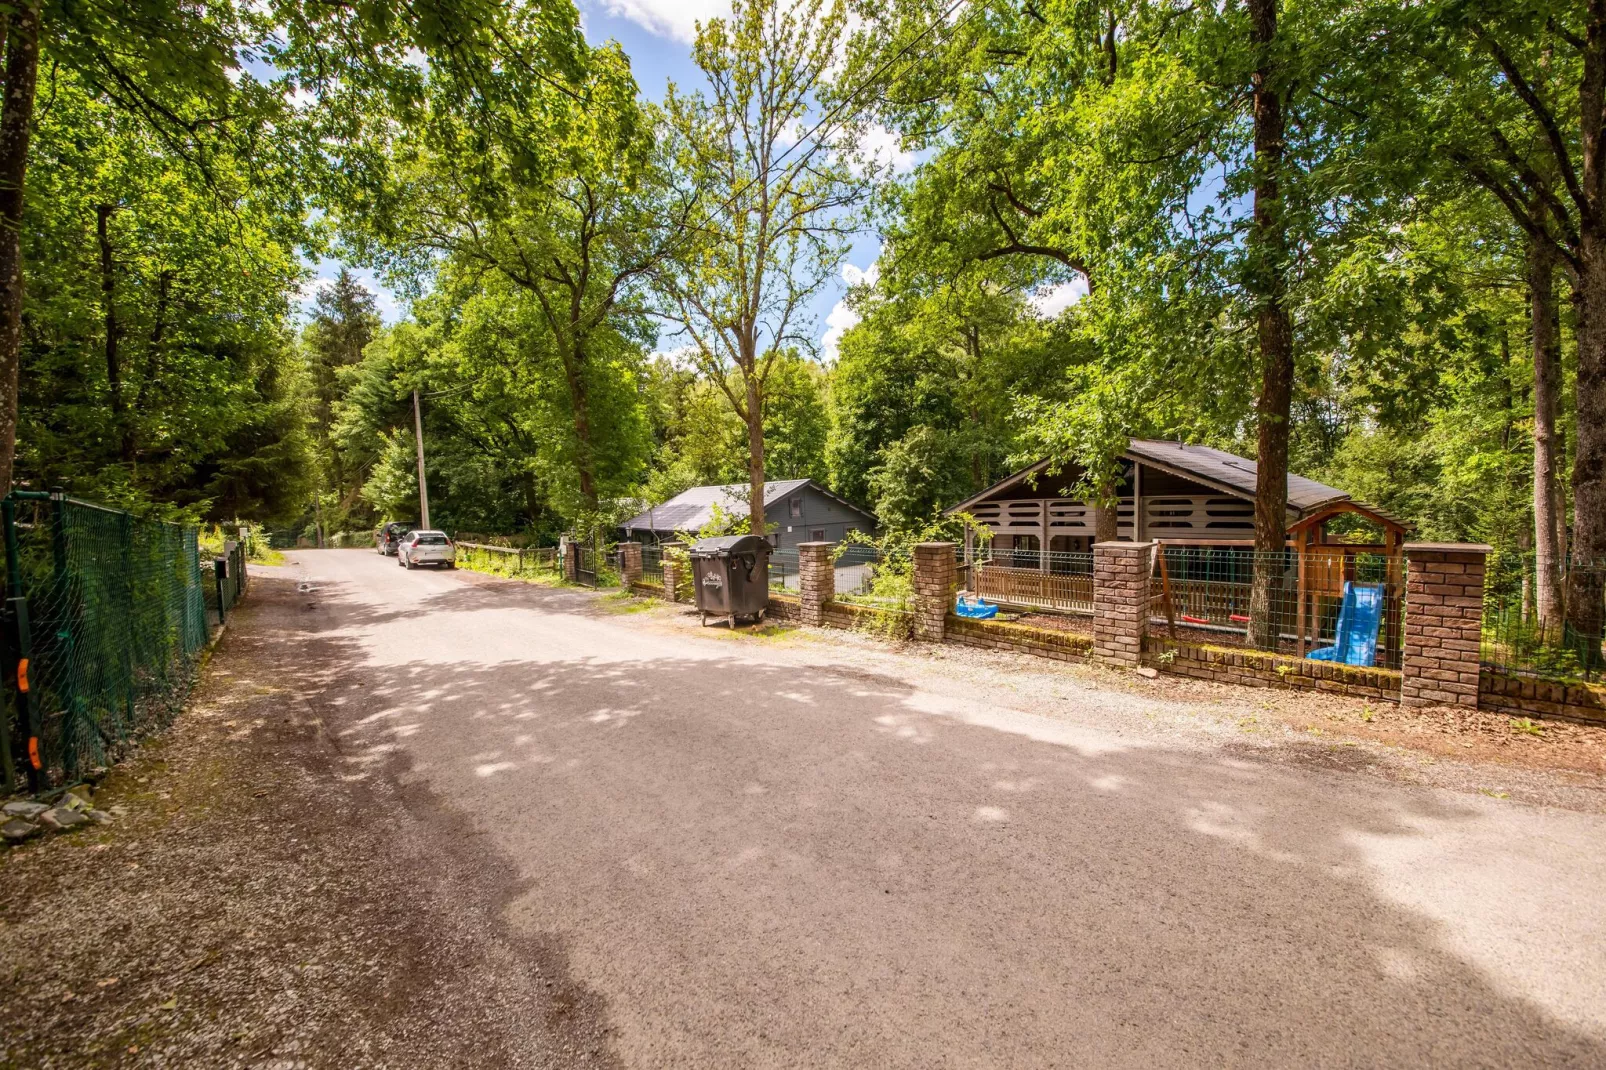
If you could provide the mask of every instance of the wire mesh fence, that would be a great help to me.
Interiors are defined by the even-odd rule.
[[[799,554],[797,548],[790,549],[776,549],[772,551],[769,560],[769,585],[772,590],[796,593],[800,589]]]
[[[556,579],[562,574],[557,547],[519,547],[473,542],[456,541],[456,566],[480,572],[509,577]]]
[[[1559,562],[1550,568],[1534,554],[1496,554],[1489,559],[1486,573],[1480,661],[1502,672],[1560,681],[1600,681],[1606,668],[1602,647],[1602,621],[1606,614],[1606,562]]]
[[[889,559],[882,550],[873,545],[852,542],[839,545],[835,562],[835,593],[838,598],[868,602],[898,600],[900,593],[896,588],[898,575],[907,573],[907,563]]]
[[[641,549],[642,575],[645,580],[655,583],[662,584],[663,568],[663,547],[656,545],[643,545]]]
[[[187,696],[212,624],[245,592],[244,549],[231,545],[226,570],[202,569],[196,528],[140,519],[127,513],[64,497],[23,493],[14,494],[4,505],[11,643],[15,658],[8,667],[7,734],[17,742],[37,787],[76,779],[85,769],[109,763],[123,745],[170,723]]]
[[[1161,546],[1156,551],[1151,577],[1151,619],[1162,622],[1170,635],[1219,644],[1236,645],[1353,665],[1399,667],[1404,625],[1405,563],[1402,556],[1337,545],[1265,553],[1239,547]]]

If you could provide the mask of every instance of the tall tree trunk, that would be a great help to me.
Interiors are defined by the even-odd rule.
[[[1255,510],[1255,560],[1250,594],[1251,642],[1262,649],[1275,649],[1279,627],[1274,593],[1281,587],[1284,569],[1281,556],[1286,546],[1287,462],[1294,369],[1291,320],[1286,305],[1286,266],[1289,252],[1280,190],[1285,150],[1285,123],[1279,66],[1272,51],[1276,40],[1277,0],[1248,0],[1252,41],[1259,55],[1253,76],[1254,210],[1248,250],[1249,260],[1248,287],[1256,305],[1262,380],[1257,407],[1257,476]]]
[[[1583,75],[1579,90],[1583,195],[1593,210],[1579,219],[1576,426],[1572,478],[1574,521],[1571,557],[1566,586],[1566,617],[1588,664],[1599,665],[1606,582],[1606,218],[1601,217],[1606,208],[1606,0],[1589,0]]]
[[[745,419],[748,441],[748,455],[750,533],[761,536],[766,536],[765,483],[765,443],[763,431],[763,397],[754,362],[749,361],[743,372]]]
[[[4,99],[0,106],[0,492],[8,492],[12,486],[17,425],[21,318],[24,282],[20,239],[24,206],[24,192],[38,64],[40,23],[38,9],[25,3],[12,14],[6,33]]]
[[[1094,542],[1112,542],[1118,540],[1118,510],[1119,506],[1118,487],[1107,485],[1095,488],[1097,502],[1109,502],[1109,505],[1097,504],[1093,506],[1092,515],[1094,530]]]
[[[99,252],[104,333],[104,353],[107,375],[109,404],[114,431],[119,437],[119,454],[124,463],[132,464],[134,457],[134,439],[123,392],[119,346],[121,335],[115,300],[115,269],[114,250],[109,230],[111,218],[117,210],[115,205],[101,204],[96,206],[96,234]]]
[[[1535,606],[1540,627],[1545,633],[1560,626],[1562,609],[1561,566],[1563,548],[1557,544],[1556,506],[1558,494],[1559,459],[1556,448],[1556,424],[1561,385],[1559,318],[1554,285],[1558,256],[1553,244],[1545,238],[1530,238],[1527,256],[1528,285],[1530,293],[1532,354],[1534,374],[1533,493],[1535,568]]]
[[[1554,488],[1555,492],[1554,501],[1555,543],[1559,552],[1558,560],[1565,562],[1568,546],[1567,501],[1567,486],[1559,473],[1567,471],[1567,438],[1564,426],[1555,427],[1555,457],[1558,468],[1558,477],[1555,481]]]
[[[589,416],[589,397],[583,374],[584,356],[580,342],[572,342],[569,348],[569,359],[564,361],[566,380],[571,402],[572,422],[576,438],[576,467],[580,493],[587,510],[593,514],[597,512],[599,505],[595,476],[595,464]]]

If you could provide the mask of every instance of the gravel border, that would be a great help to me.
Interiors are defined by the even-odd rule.
[[[437,801],[394,788],[395,776],[352,779],[295,684],[317,674],[342,671],[339,646],[296,631],[306,598],[290,580],[261,576],[208,667],[190,710],[167,732],[110,773],[96,792],[96,804],[123,808],[117,822],[0,850],[0,1068],[164,1067],[611,1066],[601,1001],[569,980],[560,941],[515,936],[502,922],[503,902],[474,900],[474,889],[518,887],[474,846],[469,821],[445,818]]]

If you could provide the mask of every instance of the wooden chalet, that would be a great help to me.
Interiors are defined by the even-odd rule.
[[[1123,455],[1117,514],[1118,541],[1154,541],[1164,552],[1156,554],[1155,609],[1175,628],[1178,618],[1223,630],[1242,630],[1249,586],[1244,567],[1253,545],[1256,462],[1217,449],[1171,441],[1133,439]],[[1025,468],[946,510],[948,515],[967,513],[993,536],[984,553],[967,532],[965,550],[969,586],[985,597],[1013,604],[1075,612],[1092,612],[1091,552],[1095,510],[1064,492],[1082,476],[1074,467],[1049,476],[1047,460]],[[1392,603],[1401,592],[1400,556],[1408,525],[1341,490],[1295,474],[1288,475],[1287,521],[1289,554],[1280,633],[1289,637],[1289,651],[1302,655],[1319,640],[1347,580],[1357,579],[1357,561],[1365,559],[1367,578],[1388,586]],[[1383,648],[1397,654],[1398,614],[1392,610]],[[1211,561],[1210,575],[1193,575],[1200,560]],[[1239,554],[1205,553],[1235,548]]]

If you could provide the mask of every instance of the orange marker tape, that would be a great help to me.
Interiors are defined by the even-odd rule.
[[[36,770],[42,770],[42,764],[39,754],[37,737],[30,737],[28,743],[28,754],[32,767]]]
[[[29,670],[29,659],[25,658],[19,660],[17,670],[18,690],[25,693],[29,691],[28,668]]]

